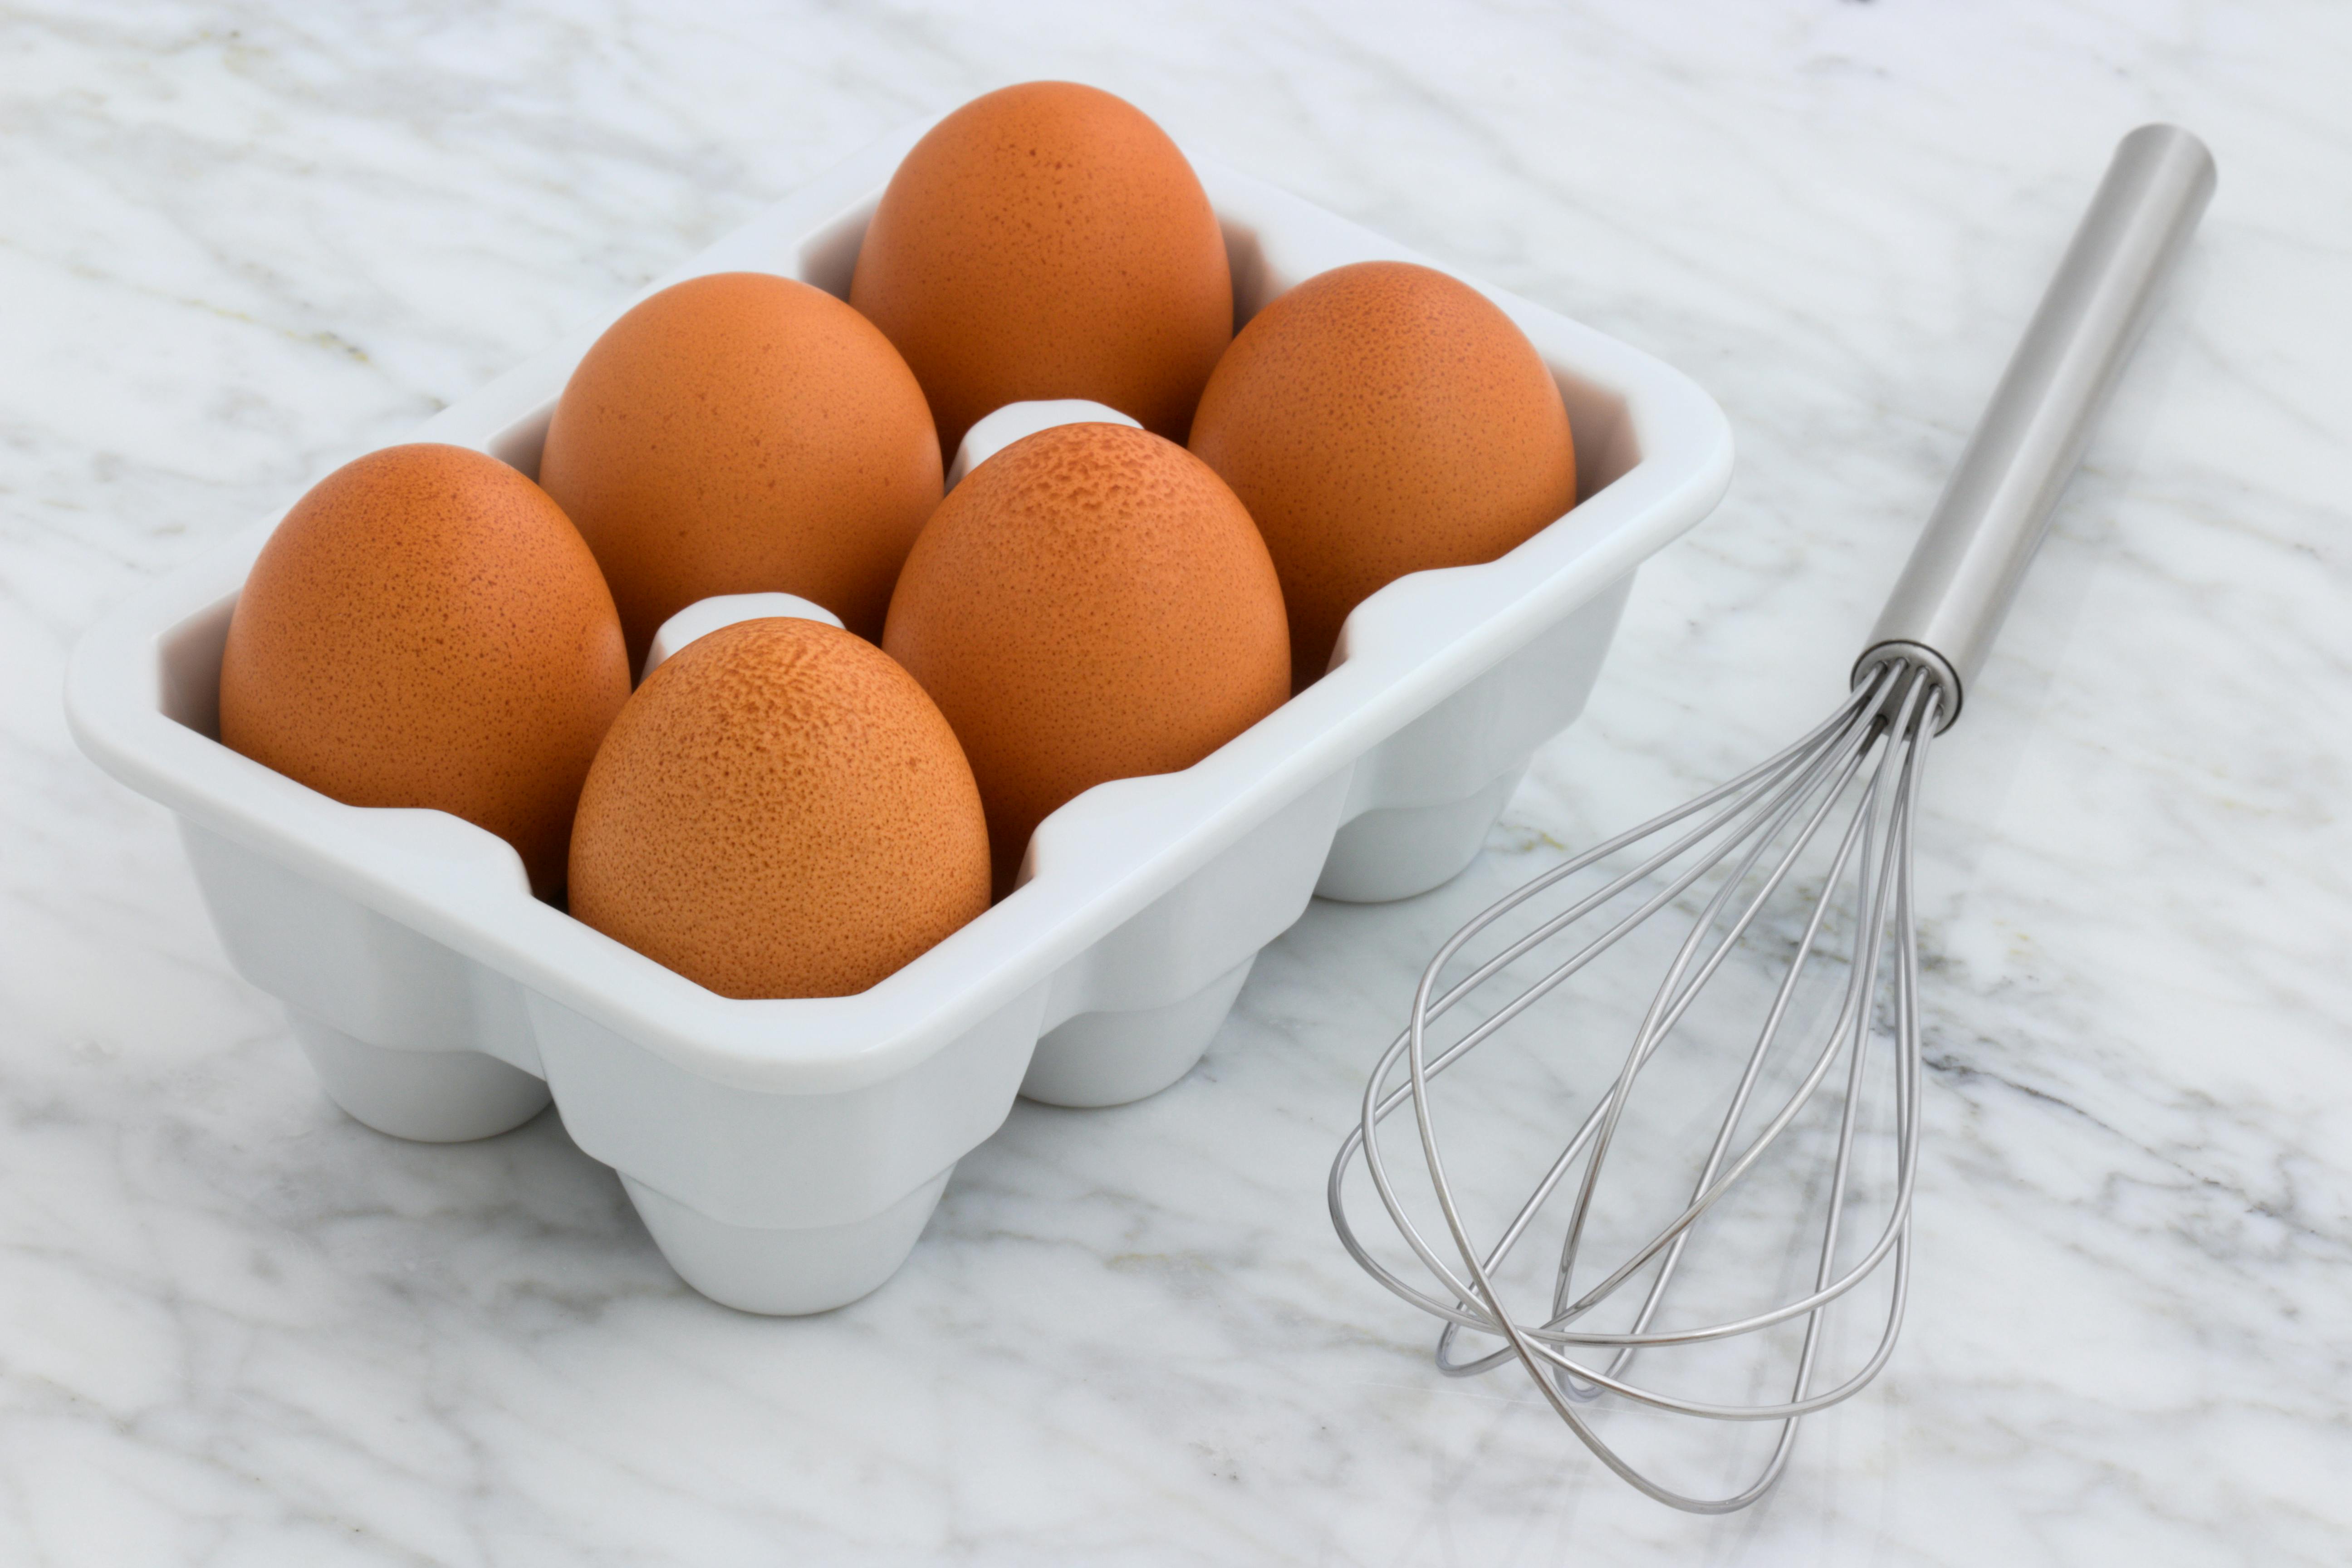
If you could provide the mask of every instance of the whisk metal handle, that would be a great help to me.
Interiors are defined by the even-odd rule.
[[[2120,371],[2146,323],[2157,290],[2192,233],[2216,185],[2213,159],[2199,139],[2176,126],[2150,123],[2126,134],[1922,534],[1854,668],[1857,684],[1874,667],[1896,658],[1926,669],[1946,689],[1943,725],[1956,718],[2044,534],[2053,508],[2075,468]]]

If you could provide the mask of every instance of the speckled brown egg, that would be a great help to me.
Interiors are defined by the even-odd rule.
[[[698,638],[662,664],[629,700],[599,752],[581,797],[571,853],[572,914],[721,995],[740,998],[845,995],[871,987],[985,910],[990,897],[988,839],[978,791],[949,723],[915,679],[871,643],[817,621],[775,618],[740,622]]]
[[[1486,562],[1502,555],[1569,510],[1575,500],[1575,454],[1560,391],[1532,344],[1502,310],[1467,285],[1425,267],[1378,260],[1335,268],[1310,279],[1270,303],[1236,337],[1203,391],[1189,445],[1234,489],[1257,523],[1278,571],[1288,613],[1296,685],[1302,687],[1324,674],[1343,622],[1357,603],[1395,578],[1415,571]]]
[[[1172,442],[1129,426],[1085,423],[1052,428],[1013,443],[977,468],[947,498],[915,544],[893,598],[883,645],[934,697],[961,742],[985,802],[1000,892],[1010,887],[1036,824],[1064,802],[1104,780],[1188,768],[1281,704],[1288,695],[1288,647],[1280,588],[1264,544],[1239,501],[1208,468]]]
[[[625,313],[600,337],[569,379],[547,435],[539,479],[586,538],[614,590],[635,669],[662,622],[693,602],[714,595],[765,591],[788,592],[824,605],[860,636],[877,637],[898,568],[942,491],[939,449],[923,394],[897,352],[872,324],[840,300],[803,283],[763,273],[725,273],[693,279],[659,292]]]
[[[573,805],[599,742],[629,692],[629,668],[612,598],[588,549],[555,502],[522,474],[478,451],[420,443],[384,449],[355,460],[322,479],[288,512],[257,558],[232,615],[220,676],[220,740],[235,750],[349,805],[443,809],[500,836],[518,850],[541,897],[561,893]]]
[[[1171,440],[1183,440],[1201,389],[1232,334],[1232,285],[1220,225],[1191,166],[1162,130],[1129,103],[1098,89],[1065,82],[1032,82],[991,92],[950,114],[922,138],[897,169],[860,247],[849,299],[898,346],[929,397],[944,452],[951,455],[973,421],[1013,401],[1076,398],[1104,403]]]

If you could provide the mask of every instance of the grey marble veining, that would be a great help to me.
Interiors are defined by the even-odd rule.
[[[2326,5],[1827,4],[1458,7],[1029,4],[979,9],[535,4],[493,16],[397,0],[374,8],[16,5],[0,19],[0,1562],[144,1563],[2337,1563],[2352,1546],[2352,521],[2346,517],[2352,23]],[[65,649],[102,608],[452,400],[888,128],[1006,81],[1058,74],[1124,92],[1193,145],[1666,357],[1718,396],[1741,442],[1740,472],[1720,513],[1647,568],[1587,718],[1543,752],[1483,860],[1453,887],[1382,909],[1318,905],[1264,957],[1206,1063],[1170,1092],[1113,1112],[1023,1107],[964,1164],[905,1272],[866,1301],[819,1320],[764,1321],[710,1306],[668,1273],[606,1170],[574,1151],[553,1116],[481,1145],[415,1148],[362,1131],[323,1102],[274,1007],[227,972],[165,818],[78,757],[57,706]],[[1912,1314],[1895,1362],[1871,1392],[1809,1426],[1784,1488],[1746,1516],[1694,1521],[1648,1504],[1590,1462],[1521,1382],[1437,1379],[1422,1320],[1360,1276],[1328,1233],[1322,1173],[1429,949],[1496,891],[1769,750],[1824,711],[2117,135],[2157,116],[2189,124],[2215,148],[2221,190],[1978,689],[1937,756],[1919,850],[1930,1077]],[[1500,1152],[1542,1139],[1534,1116],[1498,1122]]]

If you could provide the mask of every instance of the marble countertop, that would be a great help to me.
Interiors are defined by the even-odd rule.
[[[2352,16],[2321,5],[1777,3],[1574,7],[1040,3],[932,11],[547,0],[488,16],[400,0],[328,23],[316,6],[17,5],[0,19],[0,1562],[32,1563],[2342,1563],[2352,1552],[2352,530],[2347,530]],[[1721,400],[1740,441],[1739,472],[1718,514],[1647,567],[1586,719],[1543,752],[1480,865],[1448,889],[1389,907],[1318,906],[1264,957],[1203,1066],[1153,1100],[1100,1113],[1022,1106],[959,1173],[908,1268],[876,1296],[824,1318],[771,1321],[709,1305],[663,1266],[610,1172],[575,1151],[554,1116],[478,1145],[414,1147],[365,1131],[322,1100],[277,1009],[226,965],[164,813],[103,778],[68,742],[57,699],[71,639],[107,606],[426,416],[887,130],[1007,80],[1079,78],[1129,96],[1192,145],[1670,360]],[[1426,952],[1494,891],[1766,752],[1824,711],[2118,134],[2152,117],[2187,123],[2215,149],[2221,192],[1930,784],[1920,864],[1928,1059],[1916,1278],[1906,1336],[1876,1385],[1807,1427],[1781,1489],[1727,1520],[1669,1513],[1603,1473],[1513,1373],[1464,1384],[1431,1373],[1423,1322],[1358,1273],[1323,1214],[1322,1173]]]

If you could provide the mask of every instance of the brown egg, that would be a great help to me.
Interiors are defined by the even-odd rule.
[[[1066,801],[1103,780],[1188,768],[1281,704],[1288,695],[1288,649],[1280,590],[1265,546],[1237,499],[1204,465],[1168,440],[1125,426],[1086,424],[1055,427],[1012,444],[979,467],[949,495],[917,542],[895,593],[883,643],[936,700],[961,742],[986,805],[999,892],[1009,889],[1036,824]]]
[[[257,558],[232,615],[220,676],[220,739],[231,748],[349,805],[439,808],[482,826],[515,846],[541,897],[561,893],[574,802],[600,741],[629,692],[629,669],[613,600],[589,551],[558,506],[531,480],[487,455],[449,445],[394,446],[355,460],[322,479],[288,512]]]
[[[1288,610],[1295,684],[1302,688],[1324,674],[1343,621],[1360,601],[1395,578],[1415,571],[1493,561],[1565,513],[1575,501],[1575,460],[1570,426],[1559,388],[1532,344],[1501,310],[1465,284],[1425,267],[1378,260],[1339,268],[1308,279],[1266,306],[1237,336],[1205,388],[1192,427],[1190,447],[1235,490],[1258,525],[1277,569]]]
[[[736,623],[695,640],[662,664],[629,700],[599,752],[582,795],[571,851],[572,914],[721,995],[741,998],[847,995],[869,988],[987,909],[990,878],[986,828],[971,773],[945,719],[911,677],[869,642],[817,621],[775,618]]]
[[[706,596],[763,591],[787,592],[819,603],[861,636],[877,636],[898,566],[942,490],[939,449],[923,395],[899,355],[872,324],[838,300],[807,285],[764,273],[726,273],[694,279],[661,291],[624,314],[589,350],[563,391],[547,437],[539,476],[594,551],[618,604],[634,670],[663,620]]]
[[[1154,432],[1181,442],[1202,387],[1232,334],[1232,286],[1220,224],[1188,162],[1155,122],[1118,97],[1066,82],[1034,82],[990,92],[947,116],[917,144],[897,169],[861,245],[849,299],[897,344],[928,395],[943,451],[950,456],[973,421],[1013,401],[1084,398],[1116,407]]]

